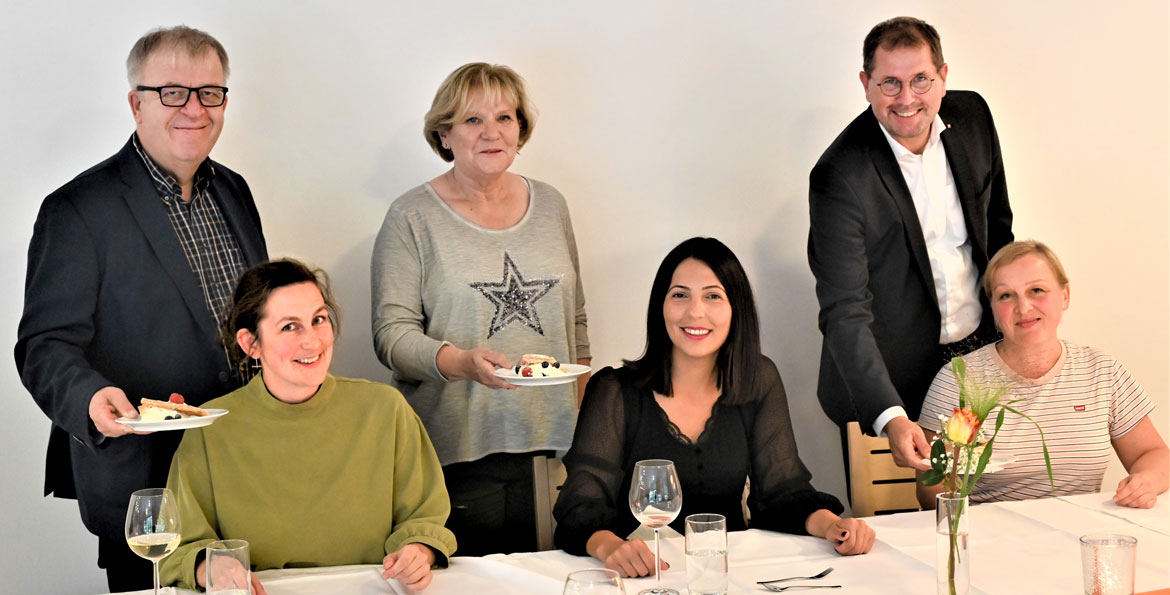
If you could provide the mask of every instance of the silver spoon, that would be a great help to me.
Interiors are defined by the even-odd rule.
[[[761,581],[756,584],[758,584],[767,586],[768,584],[798,580],[813,580],[823,578],[832,572],[833,572],[834,568],[830,567],[815,575],[806,577],[791,577],[767,581]]]
[[[792,590],[801,590],[842,588],[842,585],[796,585],[780,586],[769,584],[762,584],[767,590],[775,592],[782,592]]]

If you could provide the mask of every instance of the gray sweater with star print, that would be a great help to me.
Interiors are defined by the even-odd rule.
[[[493,453],[568,449],[576,422],[576,384],[495,390],[469,380],[449,382],[437,370],[436,353],[445,342],[460,348],[484,347],[503,353],[514,363],[525,353],[548,354],[567,364],[590,357],[585,306],[574,235],[565,199],[552,186],[529,179],[529,207],[523,218],[511,228],[496,230],[480,227],[457,214],[425,183],[393,201],[376,240],[372,260],[372,328],[376,354],[392,373],[392,379],[421,418],[443,465],[472,461]]]

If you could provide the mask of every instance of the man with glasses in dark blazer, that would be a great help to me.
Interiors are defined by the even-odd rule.
[[[29,248],[24,309],[14,355],[23,383],[52,422],[47,456],[45,493],[78,500],[83,523],[99,539],[98,565],[106,570],[111,592],[152,587],[151,563],[132,554],[125,541],[124,524],[131,491],[165,485],[171,458],[183,432],[137,433],[115,419],[136,416],[140,398],[164,400],[177,391],[193,406],[226,393],[241,385],[218,339],[218,323],[243,270],[268,258],[258,213],[244,178],[208,158],[222,128],[227,99],[228,58],[220,42],[203,32],[183,26],[153,31],[137,41],[128,58],[129,100],[137,130],[117,154],[77,176],[43,200]]]
[[[849,421],[859,421],[864,433],[888,437],[897,464],[925,471],[930,448],[916,421],[929,384],[944,363],[994,340],[996,335],[989,307],[980,292],[980,278],[991,255],[1012,240],[1012,218],[998,138],[989,109],[978,93],[946,90],[947,71],[937,31],[916,18],[900,17],[876,25],[865,38],[860,79],[870,106],[835,139],[811,172],[808,254],[820,305],[819,324],[823,337],[818,393],[824,412],[843,429]]]

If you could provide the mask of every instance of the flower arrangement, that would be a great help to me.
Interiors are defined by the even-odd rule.
[[[959,356],[950,361],[959,392],[959,405],[948,419],[940,417],[940,430],[932,444],[930,462],[931,468],[923,473],[918,481],[926,486],[944,484],[947,496],[958,501],[955,510],[948,511],[950,543],[947,567],[947,593],[956,595],[955,568],[960,561],[959,534],[960,520],[965,516],[966,499],[983,474],[991,457],[995,440],[1008,411],[1031,421],[1039,431],[1049,482],[1053,484],[1052,467],[1043,432],[1035,421],[1012,406],[1018,400],[1004,400],[1009,391],[1006,387],[990,385],[981,379],[968,376],[964,360]],[[988,439],[985,432],[985,421],[997,410],[993,431]]]

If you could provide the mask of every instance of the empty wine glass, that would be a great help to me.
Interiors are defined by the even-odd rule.
[[[136,491],[132,493],[126,518],[125,533],[128,544],[131,550],[138,555],[153,562],[154,594],[159,595],[159,581],[158,562],[176,549],[181,538],[181,528],[177,503],[172,492],[165,488],[153,488]]]
[[[624,590],[618,571],[604,568],[592,568],[568,573],[562,595],[604,594],[615,595],[624,595]]]
[[[677,591],[662,587],[660,573],[661,562],[659,529],[674,520],[681,511],[682,497],[679,481],[673,462],[668,460],[654,459],[636,462],[633,474],[629,498],[631,511],[640,523],[654,529],[655,537],[655,562],[654,567],[656,584],[654,588],[641,591],[638,595],[679,595]]]

